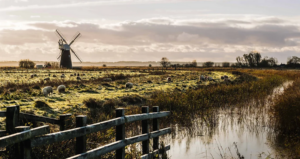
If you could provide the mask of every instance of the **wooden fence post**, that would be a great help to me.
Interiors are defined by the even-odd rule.
[[[60,131],[66,130],[67,124],[68,126],[68,120],[67,122],[68,118],[72,115],[70,114],[64,114],[60,115],[60,119],[59,117],[60,123]]]
[[[86,152],[86,135],[79,137],[76,138],[76,154],[78,154]],[[87,116],[85,115],[78,115],[80,116],[76,116],[76,127],[82,127],[87,125]]]
[[[6,129],[7,133],[11,134],[16,132],[15,127],[17,127],[19,124],[19,106],[9,106],[11,107],[7,107],[6,112]]]
[[[142,141],[142,154],[148,154],[149,152],[149,140],[144,140],[146,141]],[[149,133],[149,127],[148,120],[142,120],[142,134]],[[144,113],[147,114],[149,113],[149,108],[148,106],[144,106],[143,105],[142,110],[143,115]]]
[[[153,120],[153,131],[155,131],[159,130],[159,120],[160,119],[156,118],[154,119]],[[157,138],[153,138],[153,150],[159,149],[159,137],[155,137]],[[153,108],[153,112],[159,112],[159,106],[154,106]]]
[[[125,124],[121,124],[123,125],[116,126],[116,141],[123,140],[125,139]],[[124,159],[125,157],[125,148],[121,148],[121,149],[116,150],[116,159]],[[116,117],[124,117],[125,115],[125,109],[121,108],[117,109],[116,110]]]
[[[26,140],[17,144],[16,144],[18,148],[17,149],[18,153],[17,154],[18,159],[31,159],[31,142],[29,138],[28,140]],[[30,126],[19,126],[15,128],[17,132],[21,132],[23,131],[30,130]]]

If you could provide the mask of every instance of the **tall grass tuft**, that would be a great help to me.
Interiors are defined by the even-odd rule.
[[[297,80],[294,80],[292,85],[291,85],[286,89],[285,90],[283,94],[278,95],[275,99],[273,107],[273,111],[275,131],[277,132],[276,141],[279,142],[284,142],[284,144],[280,143],[278,144],[282,145],[286,145],[284,146],[292,150],[296,156],[300,157],[300,79],[295,79]]]
[[[260,80],[256,80],[238,83],[233,85],[234,84],[226,85],[213,85],[200,88],[196,90],[191,89],[185,92],[175,91],[158,91],[153,94],[151,98],[152,99],[148,101],[148,105],[159,105],[161,110],[168,110],[172,111],[172,116],[168,119],[173,123],[181,124],[181,126],[187,126],[191,125],[194,119],[199,116],[207,122],[205,123],[211,126],[216,124],[214,119],[217,111],[219,110],[218,108],[233,106],[234,105],[242,102],[246,102],[254,99],[263,100],[266,96],[270,94],[274,87],[279,86],[284,80],[284,78],[277,76],[272,76]]]

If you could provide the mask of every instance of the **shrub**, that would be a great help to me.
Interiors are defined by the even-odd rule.
[[[26,60],[20,60],[19,63],[19,67],[21,68],[25,68],[29,69],[30,68],[34,68],[35,64],[34,62],[28,59],[24,59]]]
[[[230,67],[230,63],[228,62],[223,62],[222,65],[222,67]]]
[[[89,99],[85,99],[83,102],[86,106],[87,107],[91,109],[98,109],[96,110],[102,112],[106,114],[111,114],[115,109],[116,103],[114,101],[110,100],[105,101],[93,98],[87,98]]]
[[[120,99],[122,100],[120,101],[125,102],[129,105],[136,105],[143,104],[146,100],[146,99],[137,95],[132,95],[128,96],[125,96]]]
[[[213,67],[214,63],[215,62],[209,61],[208,61],[204,63],[203,66],[204,67]]]
[[[60,68],[60,66],[58,62],[45,62],[44,65],[46,68]]]

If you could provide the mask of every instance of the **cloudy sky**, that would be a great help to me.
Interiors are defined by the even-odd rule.
[[[173,61],[191,61],[195,59],[200,62],[209,60],[219,62],[225,61],[234,62],[236,57],[254,50],[261,52],[263,56],[275,57],[281,62],[285,62],[288,56],[300,56],[300,0],[294,0],[164,0],[53,0],[49,1],[35,0],[0,0],[0,61],[10,60],[15,61],[22,59],[27,59],[43,61],[55,61],[59,54],[58,43],[59,38],[55,32],[57,28],[69,42],[79,32],[83,35],[71,46],[83,61],[158,61],[164,56]],[[73,55],[73,60],[77,61]]]

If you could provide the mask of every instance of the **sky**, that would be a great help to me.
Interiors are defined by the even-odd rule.
[[[295,56],[300,56],[300,0],[294,0],[164,0],[48,0],[0,0],[0,61],[17,61],[21,59],[29,59],[37,61],[56,61],[59,54],[58,43],[59,37],[55,32],[56,28],[60,31],[68,42],[72,41],[76,34],[81,33],[80,37],[70,46],[82,60],[88,62],[108,61],[159,61],[162,57],[166,57],[171,61],[189,61],[196,60],[200,62],[210,61],[221,62],[235,62],[236,57],[255,50],[261,53],[263,57],[276,57],[280,63],[285,63],[288,57]],[[78,61],[75,56],[71,56],[74,62]]]

